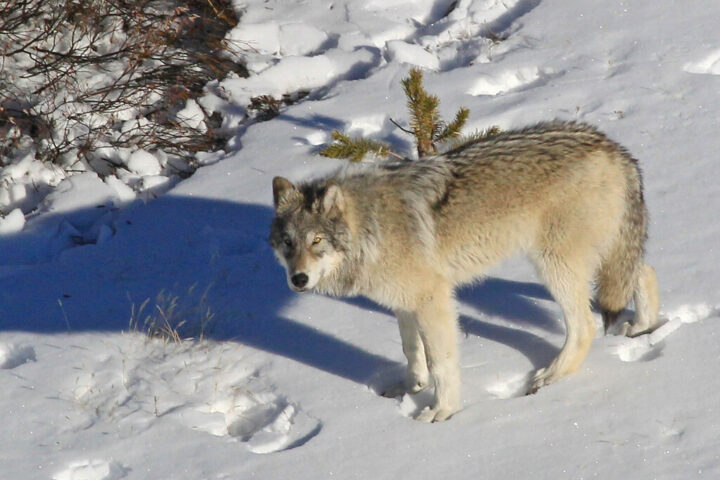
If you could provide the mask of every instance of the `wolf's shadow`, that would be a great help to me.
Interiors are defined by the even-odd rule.
[[[559,348],[542,337],[525,329],[536,330],[543,330],[551,334],[560,334],[564,332],[557,318],[537,304],[536,300],[553,300],[551,295],[540,283],[522,282],[493,277],[488,277],[478,284],[460,288],[457,293],[457,301],[464,307],[463,311],[472,310],[470,314],[460,314],[459,319],[459,327],[462,334],[472,335],[505,345],[523,354],[532,364],[534,368],[545,367],[557,355]],[[342,300],[368,310],[380,311],[391,315],[393,314],[363,297]],[[499,318],[499,322],[492,321]]]
[[[542,337],[525,329],[539,329],[554,334],[562,334],[563,330],[555,317],[537,304],[534,300],[552,300],[551,294],[539,283],[522,282],[490,277],[477,286],[460,290],[458,300],[474,310],[472,317],[468,315],[461,315],[459,321],[462,332],[487,339],[507,346],[525,355],[536,369],[547,366],[560,349]],[[491,322],[492,318],[501,319],[503,322]]]

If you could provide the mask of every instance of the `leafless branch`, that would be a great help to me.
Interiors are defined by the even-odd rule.
[[[38,158],[52,163],[71,165],[80,163],[118,167],[97,152],[109,147],[159,150],[186,161],[187,171],[194,169],[194,153],[218,149],[222,141],[206,111],[201,125],[189,126],[175,116],[189,100],[198,97],[209,80],[223,77],[232,70],[246,76],[245,66],[234,64],[225,53],[224,35],[237,22],[228,0],[72,0],[56,3],[43,0],[4,0],[0,19],[0,132],[0,158],[16,147],[20,137],[27,136],[34,141]],[[9,64],[24,67],[9,69]]]

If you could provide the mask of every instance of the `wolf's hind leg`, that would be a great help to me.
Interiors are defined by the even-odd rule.
[[[417,393],[427,388],[430,383],[430,378],[425,351],[419,331],[415,314],[407,311],[395,311],[398,322],[403,350],[408,362],[404,380],[399,383],[393,384],[384,389],[382,395],[388,397],[396,397],[408,393]]]
[[[647,264],[640,265],[640,270],[633,295],[635,307],[635,315],[632,324],[625,334],[632,337],[653,331],[657,327],[659,310],[659,299],[657,277],[654,268]]]
[[[423,344],[428,366],[435,388],[433,404],[420,412],[416,419],[425,422],[444,421],[460,409],[460,373],[457,340],[457,324],[453,298],[450,285],[441,284],[422,297],[417,306],[417,323]]]
[[[590,294],[589,275],[584,274],[589,269],[581,262],[569,263],[569,259],[546,257],[538,264],[540,272],[553,296],[563,310],[566,328],[566,340],[560,352],[548,367],[539,369],[534,376],[528,393],[535,393],[539,388],[574,372],[578,369],[587,355],[596,332],[596,328],[590,307]]]

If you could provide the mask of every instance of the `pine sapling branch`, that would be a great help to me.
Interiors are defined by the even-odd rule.
[[[389,145],[384,143],[368,139],[356,137],[351,137],[336,130],[332,132],[332,137],[335,142],[331,144],[321,151],[320,155],[331,158],[347,158],[351,161],[356,162],[360,162],[366,154],[370,153],[378,157],[384,158],[390,155],[398,156],[390,150]]]
[[[436,136],[435,141],[442,142],[455,138],[461,135],[461,130],[468,118],[469,114],[469,108],[461,107],[456,114],[455,119],[449,124]]]
[[[467,135],[459,135],[451,139],[451,145],[450,150],[454,150],[492,137],[501,133],[501,129],[496,124],[484,130],[477,130]]]

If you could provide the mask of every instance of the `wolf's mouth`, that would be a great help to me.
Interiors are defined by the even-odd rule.
[[[308,291],[310,289],[307,287],[297,287],[293,285],[290,286],[291,290],[292,290],[296,292],[301,293]]]

